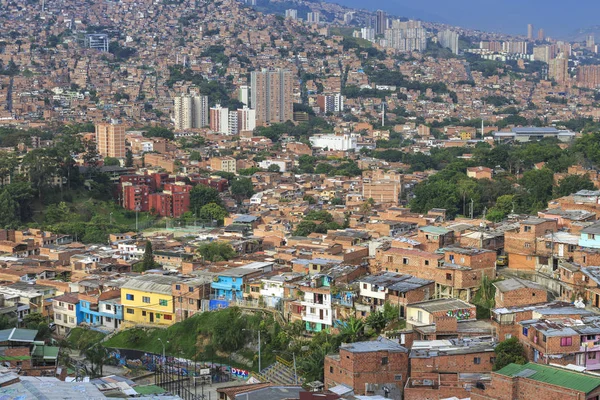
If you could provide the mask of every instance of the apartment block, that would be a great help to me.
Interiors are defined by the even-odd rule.
[[[101,123],[95,125],[95,134],[98,153],[104,157],[121,158],[125,158],[126,154],[125,147],[125,127],[121,125]]]
[[[270,70],[264,69],[261,71],[255,71],[251,72],[251,108],[255,110],[256,114],[256,125],[260,126],[271,123],[279,123],[293,120],[293,88],[292,75],[291,71],[279,69],[275,70]]]

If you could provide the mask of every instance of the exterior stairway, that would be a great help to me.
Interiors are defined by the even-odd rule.
[[[276,362],[261,371],[260,374],[255,374],[255,377],[264,382],[270,382],[281,385],[294,385],[296,384],[301,385],[304,380],[299,376],[295,379],[293,363],[279,357],[277,357]]]

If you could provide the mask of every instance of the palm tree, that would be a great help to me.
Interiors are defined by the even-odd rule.
[[[353,316],[352,316],[343,322],[343,326],[340,332],[340,336],[342,337],[344,342],[350,342],[348,343],[356,342],[364,336],[364,331],[365,323],[361,320]]]
[[[385,315],[380,311],[375,311],[377,312],[372,312],[366,319],[365,321],[367,325],[371,327],[376,333],[380,333],[387,324],[387,321]]]
[[[86,372],[89,376],[93,378],[102,376],[103,372],[103,367],[109,359],[109,355],[108,351],[105,347],[98,343],[83,351],[87,361],[89,361],[91,365],[89,369],[85,367]]]

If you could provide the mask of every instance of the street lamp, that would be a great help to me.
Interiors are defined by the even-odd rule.
[[[259,373],[262,371],[261,366],[261,336],[260,329],[257,330],[258,334],[258,363]],[[254,331],[254,329],[241,329],[244,331]]]
[[[158,341],[160,341],[162,346],[163,351],[162,354],[163,358],[163,362],[164,364],[165,356],[165,342],[163,342],[161,338],[158,338]],[[170,341],[166,341],[167,345],[169,342]]]

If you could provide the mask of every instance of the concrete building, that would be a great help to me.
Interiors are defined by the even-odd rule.
[[[246,108],[250,105],[250,87],[247,85],[241,85],[239,89],[238,96],[238,100],[243,103]]]
[[[560,84],[564,84],[568,82],[569,78],[568,58],[562,53],[555,59],[549,61],[549,78],[554,80]]]
[[[86,48],[94,49],[103,52],[109,52],[109,38],[107,34],[86,34],[84,40],[84,44]]]
[[[60,336],[66,336],[74,328],[78,326],[82,319],[78,295],[76,294],[66,294],[53,298],[54,323],[56,324],[56,333]]]
[[[527,27],[527,36],[528,40],[532,41],[534,38],[534,28],[533,24],[528,24]]]
[[[547,302],[547,290],[541,285],[531,281],[517,278],[511,278],[496,282],[493,283],[496,289],[495,298],[495,307],[503,307],[524,306],[538,303]]]
[[[100,124],[96,124],[95,129],[97,149],[98,153],[104,157],[121,158],[126,158],[125,143],[125,127],[121,125],[101,123]]]
[[[577,86],[593,89],[600,87],[600,66],[596,65],[586,65],[584,66],[579,66],[577,70]]]
[[[388,27],[387,24],[388,21],[386,12],[381,10],[377,10],[376,13],[376,33],[379,35],[383,35]]]
[[[289,18],[293,20],[296,20],[297,18],[297,10],[295,9],[287,9],[285,12],[285,18]]]
[[[390,29],[385,29],[385,47],[393,48],[401,52],[420,51],[424,51],[427,46],[427,33],[426,29],[422,27],[421,21],[406,21],[394,20]]]
[[[211,170],[216,171],[220,171],[227,172],[236,173],[236,160],[231,157],[214,157],[210,159],[210,164]]]
[[[391,180],[378,180],[371,182],[363,182],[362,187],[362,194],[364,199],[372,199],[377,203],[391,204],[398,205],[402,190],[402,186],[400,182]]]
[[[439,42],[442,47],[449,48],[454,54],[458,54],[459,50],[459,34],[453,31],[446,29],[446,30],[438,32],[437,37]]]
[[[183,94],[174,98],[174,121],[175,129],[178,130],[200,128],[207,126],[209,120],[208,115],[208,96],[196,95],[197,94],[187,95]]]
[[[308,12],[307,15],[307,22],[313,24],[319,24],[320,22],[320,12],[316,11],[312,12]]]
[[[219,104],[214,105],[216,106],[210,108],[210,129],[216,132],[224,134],[228,134],[229,130],[229,110],[223,107]]]
[[[253,71],[251,74],[251,108],[255,110],[256,114],[256,125],[261,126],[265,124],[285,122],[289,120],[293,120],[293,91],[292,74],[290,71],[281,69],[273,70],[263,69],[262,71]]]
[[[319,106],[321,113],[335,112],[339,112],[343,111],[344,103],[344,97],[340,93],[335,94],[317,95],[317,105]]]
[[[245,106],[241,109],[237,109],[237,128],[238,132],[251,131],[255,130],[256,124],[256,111]]]
[[[359,135],[351,133],[344,134],[318,134],[310,137],[309,140],[312,147],[337,151],[344,151],[355,150],[357,147],[357,143]]]

